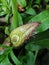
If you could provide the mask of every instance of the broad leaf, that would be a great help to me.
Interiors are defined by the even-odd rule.
[[[42,46],[43,48],[47,48],[49,51],[49,38],[47,39],[45,39],[34,42],[34,44],[36,44]]]
[[[6,58],[4,59],[3,60],[0,64],[1,65],[12,65],[9,60],[8,57],[4,57]]]
[[[28,44],[27,44],[25,48],[27,49],[25,50],[33,51],[37,51],[41,49],[41,47],[37,45],[30,43]]]
[[[9,27],[5,27],[5,34],[9,35]]]
[[[12,11],[13,15],[11,23],[11,27],[10,25],[12,31],[14,29],[17,27],[18,27],[18,26],[23,24],[22,19],[19,13],[18,14],[17,5],[17,1],[13,0],[12,1]]]
[[[26,5],[26,0],[17,0],[18,5],[22,6],[20,7],[25,7]]]
[[[34,58],[34,54],[33,53],[29,51],[27,55],[27,64],[25,65],[35,65],[34,62],[35,64]]]
[[[40,13],[36,16],[31,19],[30,22],[38,22],[36,21],[41,22],[41,24],[38,29],[38,32],[42,32],[48,29],[49,27],[49,10],[46,10]]]
[[[26,9],[28,10],[24,13],[31,15],[36,15],[36,13],[34,9],[32,8],[28,8],[30,9]]]
[[[33,51],[34,50],[39,50],[38,49],[38,45],[42,47],[42,48],[46,48],[49,49],[49,31],[44,31],[46,32],[38,33],[36,36],[35,34],[35,38],[33,38],[29,41],[27,42],[29,43],[33,43],[28,46],[26,46],[26,49]],[[33,44],[36,46],[35,49],[34,48],[33,50],[34,46],[32,47]],[[29,48],[29,46],[30,46],[30,47]],[[39,46],[39,48],[40,48],[40,47]]]

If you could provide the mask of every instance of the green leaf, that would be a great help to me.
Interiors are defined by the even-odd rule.
[[[29,51],[27,55],[27,64],[25,65],[35,65],[34,62],[34,54],[33,53]]]
[[[13,15],[12,19],[11,23],[12,21],[11,26],[11,30],[15,29],[18,25],[17,17],[18,13],[17,8],[17,1],[15,0],[11,0],[12,2],[12,11]]]
[[[28,44],[27,44],[25,48],[27,49],[25,50],[32,51],[39,51],[37,50],[41,49],[41,47],[37,45],[30,43]]]
[[[17,0],[18,5],[22,6],[20,7],[25,7],[26,5],[26,0]]]
[[[0,63],[3,59],[4,61],[5,56],[1,55],[3,56],[0,56]]]
[[[9,2],[8,2],[8,0],[1,0],[1,3],[2,3],[2,8],[4,8],[5,7],[7,10],[10,10],[10,3],[12,2],[9,0]],[[10,2],[10,3],[9,2]]]
[[[25,48],[27,48],[25,49],[30,52],[27,54],[31,54],[29,55],[27,61],[27,65],[31,64],[34,65],[35,65],[35,62],[37,57],[38,51],[42,48],[40,46],[35,44],[31,43],[31,41],[29,42],[28,43]],[[35,52],[35,55],[32,53]],[[33,42],[33,41],[32,40],[32,42]]]
[[[36,3],[40,4],[41,0],[36,0]]]
[[[43,39],[35,42],[33,43],[41,46],[41,47],[46,48],[49,50],[49,37],[48,39]]]
[[[8,5],[6,0],[1,0],[2,4],[6,7],[8,7]]]
[[[32,8],[28,8],[30,9],[26,9],[28,10],[24,13],[31,15],[36,15],[36,13],[34,9]]]
[[[11,25],[11,30],[15,29],[17,26],[18,28],[18,26],[23,24],[22,19],[19,13],[18,14],[17,6],[17,2],[14,0],[12,0],[12,9],[13,15]]]
[[[10,22],[8,22],[9,20],[9,15],[8,13],[5,17],[5,22],[8,23]]]
[[[6,15],[5,14],[5,12],[0,12],[0,16]]]
[[[35,35],[35,38],[33,38],[30,41],[27,42],[30,43],[30,49],[29,46],[26,46],[26,48],[27,50],[31,50],[32,51],[32,49],[34,50],[36,49],[37,50],[38,49],[38,45],[39,45],[39,48],[41,47],[41,48],[47,48],[49,50],[49,31],[45,31],[45,32],[39,33],[37,35]],[[34,47],[32,48],[32,46],[34,44],[34,45],[37,45],[35,46],[35,49],[33,49]],[[36,47],[37,46],[37,48]]]
[[[1,65],[12,65],[9,61],[8,57],[4,57],[6,58],[4,59],[3,60],[0,64]]]
[[[6,27],[5,30],[5,34],[9,35],[10,34],[9,31],[9,27]]]
[[[4,59],[11,51],[12,47],[8,47],[3,45],[0,45],[0,47],[4,48],[2,49],[4,50],[0,51],[0,63],[3,59],[4,61]]]
[[[40,13],[36,16],[31,19],[30,22],[32,21],[33,22],[41,22],[41,25],[39,27],[37,32],[42,32],[48,29],[49,27],[49,10],[46,10]]]
[[[18,14],[18,26],[23,25],[23,24],[22,18],[19,12]]]
[[[8,55],[13,47],[4,46],[3,44],[2,46],[0,45],[0,47],[2,47],[3,48],[3,51],[0,52],[3,52],[3,54],[2,55]],[[1,54],[0,55],[1,55]]]
[[[15,64],[16,65],[23,65],[21,63],[16,57],[13,52],[12,50],[10,53],[10,55],[12,59]]]
[[[10,12],[10,6],[8,5],[6,0],[1,0],[2,4],[0,8],[0,16],[2,16],[6,14],[9,14]]]
[[[38,53],[38,51],[35,52],[35,56],[33,53],[34,52],[28,51],[27,55],[26,56],[26,61],[27,61],[26,65],[35,65],[36,58]]]

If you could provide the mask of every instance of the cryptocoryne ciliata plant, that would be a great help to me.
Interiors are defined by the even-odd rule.
[[[36,31],[36,30],[40,23],[36,22],[37,23],[29,23],[21,26],[13,30],[10,34],[11,43],[16,47],[18,47],[19,46],[23,44],[21,43],[23,43],[31,36],[34,31]]]

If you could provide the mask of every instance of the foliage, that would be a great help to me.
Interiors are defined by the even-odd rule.
[[[35,65],[36,60],[38,53],[40,49],[44,49],[45,48],[49,50],[49,29],[48,31],[49,27],[49,3],[48,5],[49,1],[49,0],[0,0],[0,65],[15,65],[13,64],[18,65]],[[33,32],[34,37],[28,39],[28,41],[24,42],[26,44],[21,46],[23,47],[20,47],[20,50],[19,47],[15,49],[13,46],[14,45],[11,45],[7,46],[6,44],[10,43],[10,36],[9,38],[11,31],[20,26],[24,24],[26,24],[30,22],[40,22],[41,24],[35,32]],[[13,50],[14,48],[14,52]],[[18,50],[20,51],[17,51]]]

